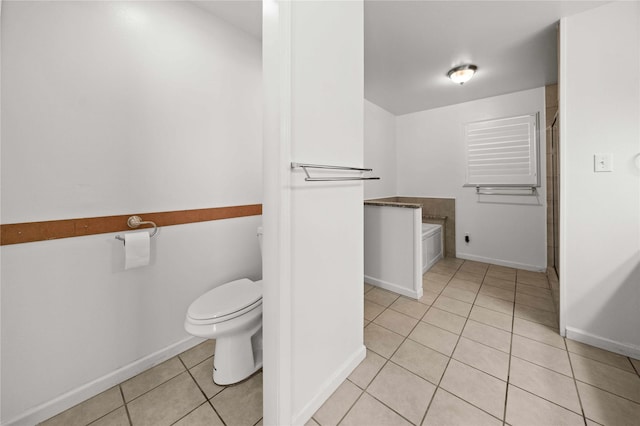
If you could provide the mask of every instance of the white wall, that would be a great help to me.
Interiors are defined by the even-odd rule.
[[[161,211],[261,203],[261,67],[260,42],[187,2],[2,2],[2,222],[10,223],[134,213]],[[2,422],[20,417],[28,424],[44,418],[193,343],[181,327],[188,304],[209,288],[240,277],[260,278],[260,259],[255,230],[262,218],[248,218],[166,227],[152,241],[152,265],[124,272],[122,243],[109,234],[8,246],[2,246]]]
[[[364,104],[364,166],[374,169],[371,176],[379,176],[381,180],[366,181],[364,185],[364,198],[369,199],[397,196],[397,183],[396,156],[395,115],[385,110],[379,106],[365,99]]]
[[[406,196],[456,198],[456,248],[458,257],[531,270],[546,270],[546,221],[545,156],[544,88],[533,89],[400,116],[396,117],[397,171],[397,195]],[[526,114],[540,112],[540,172],[542,179],[538,197],[512,196],[477,196],[474,188],[463,188],[465,181],[465,144],[463,136],[463,125],[468,122]],[[471,242],[465,245],[464,238],[465,232],[470,235]]]
[[[2,346],[1,329],[2,307],[1,272],[1,268],[0,271],[0,424],[2,421],[2,377]],[[0,47],[2,44],[2,20],[2,5],[4,3],[0,0]],[[0,80],[2,73],[2,60],[0,54]],[[0,268],[2,263],[2,252],[0,248]],[[1,136],[0,139],[0,165],[2,156],[1,151]],[[1,171],[1,166],[0,169],[0,189],[2,184]],[[2,198],[0,195],[0,213],[2,208]],[[2,119],[0,116],[0,130],[2,127]],[[0,100],[1,98],[2,88],[0,83]],[[0,218],[1,220],[1,213]],[[0,50],[1,53],[1,47]]]
[[[367,354],[363,342],[363,182],[305,182],[302,170],[291,170],[290,162],[363,167],[364,22],[362,1],[323,2],[277,2],[264,2],[265,124],[265,254],[264,283],[265,401],[264,423],[268,425],[304,424]]]
[[[561,167],[561,248],[560,273],[562,313],[561,325],[566,326],[567,336],[581,341],[640,358],[640,61],[640,5],[636,2],[615,2],[562,20],[561,25],[560,125]],[[592,156],[596,153],[612,153],[614,157],[614,171],[605,173],[594,173]],[[624,64],[625,72],[619,72],[619,64]]]

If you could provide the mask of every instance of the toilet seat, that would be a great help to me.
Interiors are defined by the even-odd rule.
[[[187,314],[189,321],[194,324],[213,324],[232,319],[249,311],[262,304],[262,295],[261,282],[254,282],[248,279],[244,278],[239,280],[233,281],[215,288],[202,295],[189,306]]]

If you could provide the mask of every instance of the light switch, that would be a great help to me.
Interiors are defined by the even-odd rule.
[[[609,153],[600,153],[598,154],[594,154],[594,172],[609,172],[613,171],[613,154]]]

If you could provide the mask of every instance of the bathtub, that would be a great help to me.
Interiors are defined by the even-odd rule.
[[[443,257],[443,238],[442,225],[434,224],[422,223],[422,272],[423,274],[428,271],[431,267]]]

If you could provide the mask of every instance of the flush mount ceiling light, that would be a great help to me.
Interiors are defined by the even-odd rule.
[[[477,66],[471,64],[462,65],[457,67],[452,68],[447,74],[447,75],[452,81],[461,85],[470,80],[473,76],[477,70]]]

